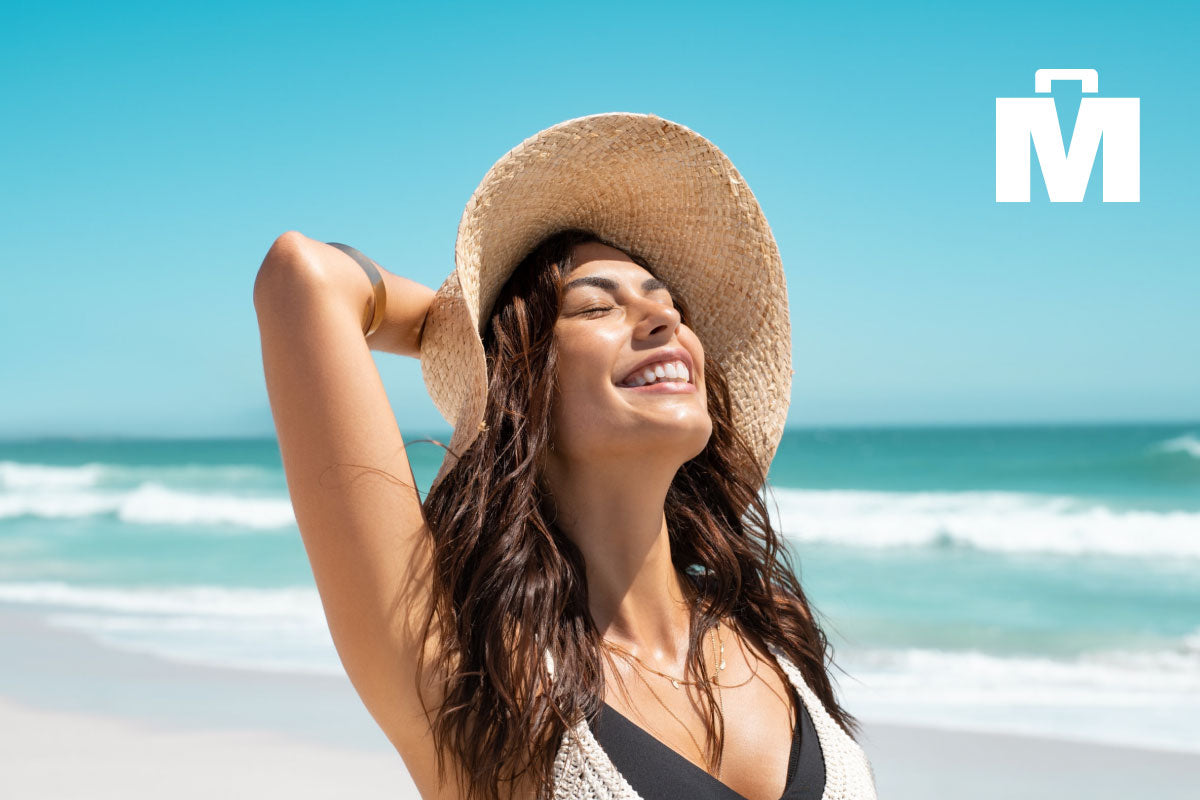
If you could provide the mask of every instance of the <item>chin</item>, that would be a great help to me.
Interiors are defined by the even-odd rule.
[[[664,430],[661,436],[656,437],[656,446],[663,450],[670,449],[679,453],[683,463],[692,459],[705,451],[712,434],[712,426],[711,419],[706,415],[702,418],[681,420],[675,430],[669,432]]]

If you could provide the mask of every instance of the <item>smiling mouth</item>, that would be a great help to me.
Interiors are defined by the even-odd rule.
[[[694,383],[694,376],[692,372],[684,361],[678,359],[648,365],[632,373],[623,381],[616,384],[622,388],[639,388],[645,386],[669,383],[679,383],[690,384]]]

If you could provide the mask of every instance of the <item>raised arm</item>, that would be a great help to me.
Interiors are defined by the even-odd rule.
[[[382,269],[387,289],[386,318],[367,341],[362,334],[362,317],[372,291],[369,278],[348,254],[291,230],[274,241],[256,277],[253,298],[259,324],[266,384],[293,508],[338,655],[361,699],[405,761],[424,798],[453,796],[436,782],[436,762],[420,700],[422,694],[432,710],[442,699],[433,689],[415,685],[422,622],[428,607],[430,538],[400,431],[369,349],[419,356],[420,334],[434,290]]]

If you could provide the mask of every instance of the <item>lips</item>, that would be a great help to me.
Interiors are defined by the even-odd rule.
[[[638,386],[621,385],[617,387],[624,391],[636,393],[665,394],[688,394],[697,392],[698,388],[694,383],[675,380],[666,380]]]

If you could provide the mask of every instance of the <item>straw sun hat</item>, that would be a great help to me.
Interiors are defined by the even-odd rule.
[[[435,294],[426,319],[420,356],[423,377],[432,401],[454,429],[435,484],[474,441],[483,420],[488,380],[482,337],[500,289],[526,255],[546,236],[567,228],[583,228],[642,258],[688,304],[692,326],[708,358],[718,359],[726,371],[734,408],[733,424],[748,441],[765,474],[781,438],[790,397],[792,371],[789,318],[785,277],[777,246],[760,206],[734,165],[713,143],[686,127],[651,114],[607,113],[571,119],[543,130],[514,147],[490,168],[466,205],[457,233],[454,269]]]

